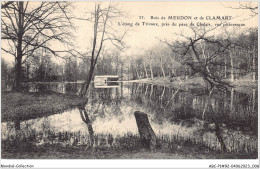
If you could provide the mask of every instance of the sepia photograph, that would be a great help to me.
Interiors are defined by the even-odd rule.
[[[258,1],[111,1],[1,1],[1,161],[1,168],[40,168],[49,166],[53,168],[82,167],[101,167],[113,167],[105,163],[112,159],[116,163],[121,160],[128,160],[124,167],[142,166],[136,160],[142,163],[146,160],[152,160],[146,167],[156,167],[162,163],[171,168],[182,167],[192,167],[202,159],[208,162],[202,168],[259,168],[258,141]],[[35,162],[42,159],[59,161],[59,165],[49,164],[45,161]],[[80,160],[71,163],[72,158]],[[82,166],[84,162],[92,165]],[[91,164],[92,159],[99,160]],[[221,161],[214,160],[227,160],[225,164]]]

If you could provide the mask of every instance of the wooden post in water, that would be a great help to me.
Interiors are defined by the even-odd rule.
[[[135,111],[137,112],[134,112],[135,117],[139,133],[140,134],[141,142],[144,147],[149,149],[154,150],[156,146],[156,136],[149,122],[147,114],[144,113],[139,111]]]

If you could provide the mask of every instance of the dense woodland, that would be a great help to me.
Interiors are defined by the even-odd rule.
[[[88,82],[92,79],[93,75],[119,75],[124,80],[134,80],[148,78],[152,80],[155,78],[160,77],[167,81],[172,81],[177,80],[181,82],[190,78],[198,77],[202,77],[205,82],[215,87],[224,87],[231,86],[230,82],[240,79],[254,82],[257,80],[258,56],[258,28],[237,29],[211,28],[208,30],[204,27],[189,27],[185,34],[171,34],[167,40],[162,40],[158,37],[158,43],[152,48],[143,52],[142,54],[134,56],[123,56],[121,53],[125,46],[123,41],[126,31],[120,34],[115,30],[109,29],[111,23],[120,13],[116,5],[110,4],[96,4],[95,9],[91,12],[91,24],[94,29],[93,35],[92,48],[84,53],[73,49],[70,39],[73,35],[74,26],[72,21],[76,17],[71,15],[71,2],[39,2],[34,6],[30,6],[30,2],[2,2],[2,40],[4,44],[2,47],[2,52],[14,58],[14,63],[7,63],[2,57],[2,83],[7,84],[12,84],[14,89],[19,89],[21,82],[62,82],[67,81],[71,82],[82,81]],[[58,43],[72,47],[70,49],[62,50],[55,49],[51,43]],[[113,47],[106,47],[108,39]],[[220,32],[215,36],[214,31]]]
[[[183,38],[183,41],[166,42],[168,41],[161,42],[165,45],[161,44],[146,52],[144,56],[139,56],[137,60],[131,63],[132,79],[151,78],[159,76],[165,79],[169,77],[170,81],[173,77],[185,76],[186,79],[192,76],[199,76],[211,84],[217,85],[222,83],[223,80],[228,80],[233,83],[235,79],[240,79],[246,76],[250,76],[252,81],[255,82],[257,78],[257,55],[258,51],[257,46],[258,41],[257,40],[258,33],[257,29],[250,29],[240,34],[230,35],[216,37],[210,36],[206,36],[207,31],[196,28],[192,28],[192,36],[176,35]]]

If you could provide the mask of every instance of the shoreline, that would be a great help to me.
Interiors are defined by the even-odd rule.
[[[1,122],[12,121],[21,121],[50,115],[65,111],[65,110],[74,108],[80,105],[85,99],[79,97],[75,95],[63,94],[52,92],[44,92],[46,93],[39,92],[35,93],[25,92],[17,92],[8,91],[2,92],[1,101],[2,101],[1,106]]]
[[[126,82],[139,83],[147,83],[155,85],[170,87],[206,87],[206,85],[204,81],[201,77],[194,77],[187,80],[183,79],[185,78],[178,77],[173,79],[175,81],[171,82],[167,76],[165,79],[163,77],[157,78],[157,77],[152,80],[149,78],[133,80],[126,81]],[[238,91],[245,91],[242,89],[257,89],[258,87],[258,81],[253,82],[250,80],[245,80],[241,78],[242,79],[238,79],[233,82],[230,82],[230,83],[233,87],[235,89]]]

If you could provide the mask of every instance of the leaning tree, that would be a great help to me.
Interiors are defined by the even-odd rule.
[[[190,27],[189,33],[185,33],[175,34],[180,38],[174,41],[170,43],[171,42],[164,41],[172,50],[178,57],[182,58],[182,65],[188,65],[191,70],[193,75],[197,75],[203,78],[204,81],[212,88],[216,87],[217,88],[227,89],[230,85],[224,78],[223,69],[225,65],[223,55],[226,52],[235,45],[229,39],[225,39],[215,36],[213,33],[213,31],[218,28],[216,27],[208,29],[201,27]]]
[[[125,36],[127,31],[122,31],[118,30],[114,23],[120,19],[124,14],[118,9],[118,5],[115,3],[106,3],[96,2],[95,5],[94,10],[88,13],[89,17],[81,20],[85,20],[91,22],[93,26],[93,32],[92,30],[93,36],[92,35],[90,55],[80,55],[85,58],[90,56],[90,64],[88,76],[82,86],[81,90],[80,95],[83,96],[85,95],[89,87],[91,80],[93,76],[96,65],[101,53],[105,43],[108,42],[118,49],[121,50],[123,49],[125,44],[124,45],[123,39]]]

